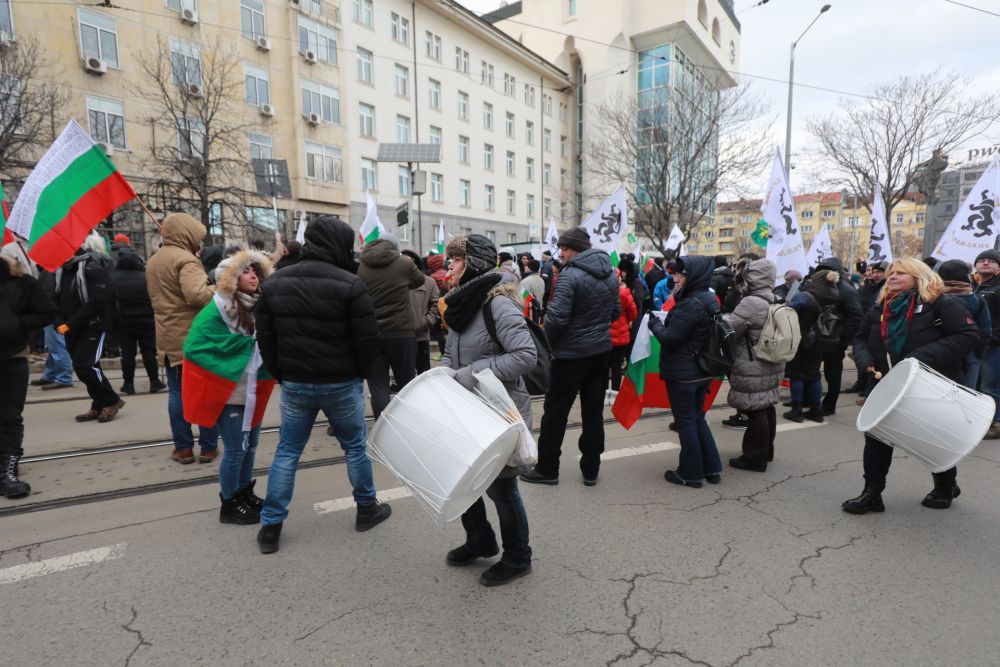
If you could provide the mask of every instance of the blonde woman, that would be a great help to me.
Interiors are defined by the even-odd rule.
[[[980,336],[973,319],[963,304],[955,298],[944,295],[944,284],[940,277],[921,261],[913,257],[894,260],[888,267],[886,281],[874,306],[865,315],[853,346],[855,363],[869,375],[889,373],[890,368],[906,358],[917,359],[948,378],[960,383],[963,377],[963,358],[979,344]],[[864,465],[865,488],[861,495],[842,503],[844,511],[855,514],[886,510],[881,496],[892,459],[893,447],[865,434]],[[956,479],[956,467],[941,473],[933,473],[934,489],[921,501],[924,506],[937,509],[948,508],[960,492]]]

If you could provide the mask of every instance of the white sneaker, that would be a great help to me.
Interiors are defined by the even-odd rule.
[[[615,402],[617,396],[619,392],[615,390],[609,390],[608,397],[608,405],[613,406]]]
[[[611,405],[611,391],[609,388],[605,393],[605,398],[603,404],[604,406],[608,406]]]

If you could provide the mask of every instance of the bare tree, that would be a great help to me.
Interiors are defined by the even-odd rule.
[[[646,237],[664,254],[667,237],[674,225],[678,225],[685,237],[712,214],[719,191],[739,192],[749,176],[762,170],[767,156],[767,128],[766,109],[760,97],[745,84],[718,92],[688,76],[688,84],[680,83],[671,88],[640,92],[638,98],[626,97],[600,106],[596,115],[601,120],[587,146],[590,172],[610,191],[620,184],[625,185],[636,233],[640,238]]]
[[[64,109],[69,96],[66,88],[46,76],[52,63],[43,51],[37,38],[21,37],[16,41],[0,46],[0,180],[19,180],[27,174],[41,155],[49,146],[59,129],[56,115],[59,110]]]
[[[867,208],[877,179],[881,182],[887,217],[913,186],[919,185],[921,176],[917,167],[938,149],[946,153],[981,133],[1000,119],[1000,93],[992,92],[971,96],[966,92],[975,88],[968,79],[940,69],[927,74],[901,77],[894,81],[875,85],[864,102],[842,99],[837,114],[807,120],[808,129],[820,142],[827,188],[845,189],[864,201]]]
[[[134,92],[153,102],[154,113],[147,119],[153,130],[153,138],[148,155],[149,188],[155,197],[168,206],[189,206],[196,217],[211,230],[213,217],[232,220],[226,231],[230,237],[243,237],[246,230],[246,206],[255,201],[263,205],[265,201],[254,189],[248,149],[248,133],[260,127],[256,122],[245,122],[244,85],[241,62],[237,55],[223,50],[219,43],[204,48],[199,56],[173,52],[161,41],[155,51],[135,54],[144,76]]]

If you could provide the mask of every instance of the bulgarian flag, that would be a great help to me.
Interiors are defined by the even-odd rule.
[[[535,300],[535,298],[529,289],[525,288],[522,292],[522,298],[524,306],[523,309],[523,314],[525,317],[530,319],[531,315],[531,308],[532,304]]]
[[[217,294],[212,301],[203,308],[196,317],[183,346],[182,385],[182,400],[185,420],[203,427],[214,426],[242,376],[248,374],[243,427],[244,433],[261,424],[275,381],[262,364],[255,337],[233,330],[222,311],[225,296]]]
[[[648,319],[651,315],[664,319],[666,312],[660,311],[644,316],[637,331],[636,338],[626,372],[626,376],[622,381],[621,388],[612,407],[612,413],[620,424],[626,429],[630,429],[641,415],[643,408],[650,407],[669,408],[670,404],[667,393],[666,385],[660,376],[660,342],[649,332]],[[721,388],[722,380],[712,379],[704,407],[705,412],[710,409]]]
[[[48,271],[54,271],[75,253],[91,230],[117,208],[137,196],[132,188],[105,154],[75,120],[71,120],[28,177],[11,212],[8,226],[11,231],[28,240],[28,256]]]
[[[379,238],[386,231],[378,215],[376,202],[370,193],[366,193],[367,200],[366,207],[366,214],[360,229],[359,237],[362,244],[367,244]]]
[[[437,254],[443,254],[445,250],[445,240],[444,223],[442,218],[438,227],[437,245],[436,246]]]
[[[2,241],[0,241],[0,247],[7,245],[15,240],[12,232],[7,227],[7,221],[9,217],[9,211],[6,199],[3,191],[2,184],[0,184],[0,230],[2,230]]]

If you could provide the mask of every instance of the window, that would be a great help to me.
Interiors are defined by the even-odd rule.
[[[543,218],[548,219],[551,215],[551,198],[543,198]]]
[[[515,77],[505,72],[504,77],[504,95],[511,97],[515,97],[516,87],[516,81]]]
[[[118,69],[119,65],[116,25],[115,20],[100,14],[82,9],[78,9],[78,16],[83,58],[98,58],[102,60],[110,67]],[[7,31],[2,22],[0,22],[0,32]],[[9,14],[9,6],[3,8],[5,14]]]
[[[543,111],[544,114],[550,116],[552,115],[552,98],[550,95],[544,94],[542,95]]]
[[[170,53],[171,69],[174,83],[181,85],[201,84],[201,73],[200,52],[197,46],[171,39],[170,44]]]
[[[409,45],[409,19],[406,18],[392,11],[390,18],[391,35],[392,39],[406,45]]]
[[[859,227],[859,216],[849,216],[847,220],[847,226],[853,228]]]
[[[441,61],[442,44],[442,40],[440,36],[429,31],[425,31],[425,49],[427,57],[436,61]]]
[[[719,234],[720,238],[730,238],[734,236],[734,230],[730,228],[731,229],[720,229]]]
[[[432,109],[441,110],[441,84],[439,80],[429,79],[429,104]]]
[[[811,233],[813,230],[813,226],[811,225],[803,225],[801,231],[804,233]],[[721,233],[720,236],[722,236]]]
[[[268,73],[265,71],[249,65],[244,65],[246,88],[246,102],[255,105],[270,104]]]
[[[801,212],[801,216],[800,217],[804,219],[808,219],[813,218],[814,214],[815,213],[811,210],[806,210]]]
[[[459,156],[458,161],[463,164],[469,164],[470,160],[470,145],[469,138],[465,136],[459,136],[458,144],[459,152]]]
[[[535,213],[535,196],[532,194],[528,194],[526,197],[526,214],[528,218],[532,218]]]
[[[705,0],[699,0],[697,11],[698,19],[702,26],[707,28],[708,26],[707,9],[706,5]]]
[[[357,51],[357,77],[359,81],[371,84],[373,81],[373,53],[358,46]]]
[[[552,146],[552,135],[551,130],[546,128],[547,129],[543,129],[543,148],[545,152],[551,152]]]
[[[513,190],[507,190],[506,195],[507,213],[510,215],[515,215],[516,211],[516,192]]]
[[[529,106],[533,108],[535,105],[535,87],[525,83],[524,86],[524,103]]]
[[[434,144],[440,145],[442,142],[442,128],[434,126],[430,126],[429,133],[429,143]]]
[[[548,187],[551,183],[551,164],[547,163],[543,163],[543,185]]]
[[[531,121],[526,121],[526,143],[529,145],[534,145],[534,123]]]
[[[12,15],[10,5],[10,0],[0,0],[0,35],[6,35],[12,39],[14,35]]]
[[[197,10],[197,0],[167,0],[166,5],[168,9],[179,12],[183,9]]]
[[[458,118],[462,120],[469,120],[469,96],[467,93],[459,91],[458,94]]]
[[[921,228],[916,230],[916,236],[921,239],[924,238],[925,229]]]
[[[514,244],[517,242],[516,239],[516,234],[512,232],[508,232],[507,235],[507,243],[510,244]]]
[[[495,230],[487,230],[486,235],[489,241],[495,245],[496,243],[496,234]]]
[[[515,153],[512,151],[506,151],[506,174],[511,177],[515,176]]]
[[[507,112],[505,116],[505,132],[507,137],[511,138],[515,138],[515,116],[512,112]]]
[[[361,185],[364,190],[369,191],[377,191],[377,177],[376,164],[374,160],[362,158],[361,163]]]
[[[408,72],[408,68],[402,66],[397,64],[394,68],[394,85],[395,95],[399,97],[408,98],[409,79]]]
[[[342,152],[340,148],[323,145],[306,141],[305,145],[306,161],[306,172],[308,178],[331,182],[343,182],[343,161]]]
[[[181,157],[187,160],[202,160],[204,156],[205,132],[204,124],[200,119],[184,117],[178,119],[178,147]]]
[[[273,159],[273,138],[268,135],[264,135],[251,132],[248,133],[251,159]]]
[[[566,187],[566,180],[567,173],[566,169],[560,169],[560,188],[565,189]]]
[[[359,103],[359,120],[360,134],[365,137],[375,137],[375,107],[364,103]]]
[[[303,114],[307,116],[312,113],[318,114],[324,121],[337,124],[341,122],[339,105],[340,99],[338,90],[315,82],[303,79],[301,83]]]
[[[470,59],[469,52],[459,47],[455,47],[456,70],[469,75],[470,67]]]
[[[124,111],[122,102],[87,96],[86,103],[91,136],[94,141],[106,143],[117,149],[123,150],[127,149],[124,125]]]
[[[321,12],[322,0],[299,0],[299,5],[306,11],[314,14],[318,14]]]
[[[560,135],[560,155],[565,158],[566,154],[567,137],[564,135]]]
[[[485,129],[493,130],[493,105],[489,103],[484,103],[483,110],[483,124]]]
[[[443,201],[443,174],[431,173],[431,195],[432,201],[437,202]]]
[[[832,209],[828,209],[823,211],[823,217],[826,218],[831,218],[835,216],[836,212],[836,211]]]
[[[568,16],[576,16],[576,8],[577,4],[576,0],[568,0]]]
[[[494,186],[490,185],[485,185],[484,196],[485,194],[485,209],[489,211],[493,211],[495,207],[495,191]]]
[[[563,102],[559,102],[559,120],[565,123],[567,116],[567,106]]]
[[[398,166],[398,182],[399,194],[403,196],[410,196],[410,181],[411,177],[409,168],[405,166]]]
[[[353,0],[352,16],[353,20],[369,27],[373,27],[373,0]]]
[[[471,182],[468,180],[460,179],[459,183],[460,205],[467,207],[471,206]]]
[[[481,60],[481,83],[488,85],[491,89],[494,84],[494,66],[485,60]]]
[[[896,216],[895,220],[895,224],[902,224],[904,220],[904,215],[901,213],[897,213]]]
[[[333,65],[338,65],[338,32],[301,15],[298,18],[299,53],[312,52],[318,60]]]
[[[830,232],[835,231],[837,225],[833,224],[826,224],[825,226],[828,232],[829,231]],[[744,230],[742,231],[749,232],[749,230],[748,230]],[[748,234],[744,234],[744,236],[746,235]]]
[[[526,160],[526,180],[530,182],[534,182],[534,159],[529,157]]]
[[[253,39],[266,36],[264,9],[263,0],[241,0],[241,16],[242,34],[246,37]]]
[[[483,158],[484,162],[484,169],[492,171],[494,168],[494,149],[493,145],[488,144],[484,144]]]
[[[397,143],[410,143],[410,120],[407,116],[396,115],[396,135]]]
[[[721,32],[719,19],[715,18],[712,23],[712,39],[717,45],[721,45]]]

